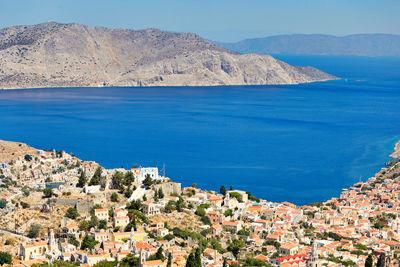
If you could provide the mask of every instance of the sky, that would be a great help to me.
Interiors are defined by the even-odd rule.
[[[16,25],[30,25],[50,21],[65,23],[75,22],[92,26],[103,26],[113,28],[123,28],[140,29],[153,27],[174,32],[194,32],[210,40],[226,42],[233,42],[248,38],[259,37],[281,34],[304,33],[316,33],[331,34],[340,36],[357,33],[385,33],[400,34],[400,0],[178,0],[47,0],[0,0],[0,28]]]

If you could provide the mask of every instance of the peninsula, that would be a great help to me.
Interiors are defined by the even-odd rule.
[[[399,141],[395,144],[394,151],[390,156],[391,156],[391,157],[396,159],[400,159],[400,141]]]
[[[202,86],[235,85],[296,84],[336,79],[337,78],[312,67],[293,66],[267,55],[249,54],[241,54],[223,48],[192,33],[173,33],[151,28],[142,30],[110,29],[103,27],[91,27],[75,23],[67,24],[50,22],[31,26],[17,26],[0,29],[0,89],[36,88],[41,87],[86,87],[109,86]]]
[[[391,266],[397,266],[399,261],[397,256],[400,250],[400,206],[399,202],[400,164],[398,160],[392,161],[365,182],[359,182],[327,201],[314,203],[300,207],[288,202],[276,203],[260,199],[248,192],[222,186],[219,192],[198,188],[195,183],[190,187],[183,187],[169,178],[159,175],[157,168],[142,167],[135,165],[130,169],[105,169],[93,161],[84,161],[64,151],[36,149],[22,143],[0,141],[0,250],[0,264],[9,263],[20,266],[29,266],[49,262],[57,266],[117,266],[178,266],[302,266],[370,266],[384,262]]]

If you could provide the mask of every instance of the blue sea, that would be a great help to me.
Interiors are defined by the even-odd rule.
[[[341,80],[300,85],[282,86],[185,87],[117,88],[61,88],[0,91],[0,139],[24,142],[38,148],[53,148],[75,153],[79,157],[86,160],[95,160],[107,168],[130,167],[134,164],[162,167],[165,163],[167,176],[187,187],[195,182],[202,188],[217,190],[223,185],[249,191],[254,195],[272,201],[289,201],[299,204],[325,200],[339,195],[342,189],[374,175],[388,159],[394,144],[400,137],[400,58],[337,57],[321,56],[285,56],[276,56],[292,64],[314,66],[341,78]]]

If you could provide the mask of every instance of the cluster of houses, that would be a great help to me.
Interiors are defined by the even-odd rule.
[[[168,225],[171,221],[180,220],[178,214],[183,213],[187,215],[187,221],[181,221],[180,225],[195,225],[197,229],[190,229],[201,234],[209,241],[201,256],[203,266],[223,266],[225,262],[233,263],[240,259],[253,259],[274,266],[310,266],[314,267],[348,265],[364,266],[368,256],[372,254],[374,262],[382,256],[389,265],[398,264],[397,255],[400,251],[400,178],[399,164],[385,168],[367,181],[358,183],[348,189],[344,189],[339,197],[311,205],[299,206],[288,202],[276,203],[250,197],[245,191],[231,190],[221,193],[190,187],[183,188],[172,194],[166,194],[160,198],[153,197],[157,190],[139,188],[146,176],[156,180],[162,179],[157,168],[133,168],[135,183],[139,185],[138,190],[143,190],[140,212],[148,219],[149,223],[140,223],[135,231],[133,226],[129,232],[125,229],[132,224],[133,215],[128,213],[125,203],[117,203],[111,208],[94,208],[94,216],[99,220],[107,221],[107,229],[97,229],[81,230],[77,220],[71,220],[59,229],[49,229],[47,236],[41,239],[22,243],[19,250],[19,259],[14,259],[15,265],[26,266],[34,262],[51,261],[55,260],[74,261],[92,266],[101,261],[121,261],[130,254],[137,255],[141,266],[167,266],[167,260],[154,259],[153,255],[162,247],[165,258],[171,257],[171,266],[185,266],[187,258],[193,249],[199,245],[199,241],[177,235]],[[41,188],[46,178],[51,177],[51,182],[63,182],[66,186],[59,189],[63,191],[76,186],[79,168],[91,175],[98,166],[96,162],[84,162],[66,153],[38,151],[37,157],[28,160],[24,158],[1,164],[0,175],[13,177],[18,183],[3,190],[2,194],[18,194],[20,188],[27,186],[34,188]],[[83,249],[67,242],[73,237],[80,242],[87,234],[98,243],[93,249]],[[236,256],[229,246],[236,240],[244,242]],[[179,201],[185,202],[181,210],[167,210],[166,206]],[[91,196],[102,189],[98,188],[85,188],[80,194]],[[115,170],[103,170],[109,179]],[[198,209],[204,209],[204,215],[199,215]]]

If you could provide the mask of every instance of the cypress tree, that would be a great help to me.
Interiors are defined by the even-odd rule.
[[[201,250],[200,248],[196,248],[195,253],[195,267],[202,267],[201,258]]]
[[[223,263],[223,267],[227,267],[228,266],[226,258],[224,257]]]
[[[80,176],[78,180],[78,185],[79,187],[83,187],[85,186],[87,182],[87,178],[84,171],[81,171]]]
[[[223,185],[222,185],[220,189],[220,193],[225,196],[227,191],[226,187]]]
[[[369,254],[367,258],[365,263],[365,267],[373,267],[373,258],[372,254]]]
[[[161,188],[158,190],[158,197],[159,199],[163,199],[164,198],[164,194]]]
[[[165,267],[171,267],[172,265],[172,256],[170,253],[168,256],[167,266]]]
[[[192,251],[189,255],[188,259],[187,259],[185,267],[196,267],[195,264],[195,256],[193,252]]]
[[[163,252],[163,246],[160,246],[157,251],[156,254],[156,259],[158,259],[164,261],[165,259]]]
[[[377,267],[385,267],[385,253],[382,252],[379,257],[377,264]]]
[[[102,171],[101,167],[97,167],[97,168],[94,174],[89,183],[89,186],[94,185],[99,185],[101,181],[101,177]]]

